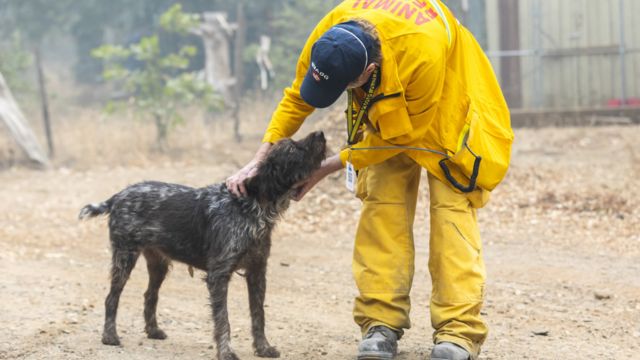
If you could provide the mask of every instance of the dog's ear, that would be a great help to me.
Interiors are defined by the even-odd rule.
[[[286,171],[281,164],[273,157],[268,157],[259,165],[257,174],[253,177],[246,180],[245,185],[248,195],[256,199],[262,203],[269,203],[277,201],[278,199],[286,194],[291,186],[286,180]]]

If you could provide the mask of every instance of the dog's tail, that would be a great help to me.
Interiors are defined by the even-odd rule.
[[[83,220],[105,214],[109,213],[111,209],[111,199],[97,204],[89,204],[82,208],[78,216],[79,220]]]

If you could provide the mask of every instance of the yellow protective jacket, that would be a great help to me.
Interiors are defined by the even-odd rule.
[[[473,167],[474,158],[469,149],[482,158],[477,185],[486,190],[492,190],[503,178],[508,168],[513,137],[508,108],[498,84],[490,63],[473,37],[455,18],[442,2],[437,0],[346,0],[329,13],[317,26],[310,36],[298,61],[296,77],[291,87],[287,88],[263,138],[263,142],[273,142],[294,134],[314,108],[304,102],[300,95],[300,87],[309,67],[312,45],[334,25],[354,19],[364,19],[375,25],[381,44],[381,82],[375,95],[402,94],[376,103],[369,109],[368,118],[375,131],[368,131],[362,141],[342,151],[340,155],[343,164],[348,160],[358,169],[381,162],[403,151],[442,181],[449,184],[439,163],[445,156],[426,152],[406,149],[356,150],[362,148],[403,146],[431,149],[445,153],[451,157],[448,163],[454,177],[462,183],[467,183]]]

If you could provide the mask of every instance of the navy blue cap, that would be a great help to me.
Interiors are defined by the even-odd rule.
[[[369,57],[374,45],[372,40],[356,22],[351,21],[333,26],[314,43],[311,53],[311,64],[301,86],[300,94],[304,101],[315,108],[325,108],[333,104],[347,88],[348,84],[354,81],[365,71],[371,60]]]

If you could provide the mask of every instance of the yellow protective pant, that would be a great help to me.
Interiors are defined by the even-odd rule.
[[[353,261],[353,273],[360,295],[355,299],[354,318],[365,334],[372,326],[385,325],[401,333],[405,329],[410,328],[410,293],[414,271],[414,250],[413,225],[421,171],[421,167],[406,155],[400,154],[382,163],[370,166],[360,171],[358,179],[357,195],[363,202],[361,216],[356,236]],[[430,309],[435,343],[446,341],[455,343],[465,348],[476,358],[489,330],[480,315],[485,279],[485,272],[475,208],[483,206],[488,200],[488,192],[479,190],[470,194],[459,193],[429,174],[430,208],[431,217],[429,267],[432,280],[432,293]]]

